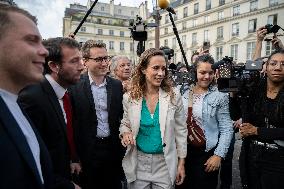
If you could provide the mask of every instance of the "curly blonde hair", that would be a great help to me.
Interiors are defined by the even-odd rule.
[[[144,96],[146,92],[146,81],[145,74],[141,71],[146,70],[148,66],[151,58],[155,56],[165,56],[163,52],[163,51],[160,50],[155,48],[150,48],[142,53],[137,66],[134,71],[132,76],[130,90],[129,89],[130,98],[134,100],[138,100]],[[166,92],[170,95],[171,101],[173,100],[174,96],[174,94],[170,79],[169,78],[169,73],[167,69],[165,71],[165,76],[162,82],[160,87]]]

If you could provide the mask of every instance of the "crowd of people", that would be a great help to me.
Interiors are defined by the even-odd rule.
[[[234,133],[239,131],[243,140],[240,158],[240,170],[243,189],[275,189],[284,188],[284,113],[284,45],[275,35],[272,42],[276,50],[268,58],[264,66],[264,74],[252,88],[247,96],[246,103],[250,105],[243,111],[242,100],[231,94],[218,91],[216,80],[218,73],[212,66],[215,62],[208,50],[194,54],[191,58],[193,65],[191,69],[193,83],[182,91],[173,85],[167,65],[167,58],[162,50],[151,48],[142,53],[135,68],[127,56],[109,56],[104,43],[89,40],[81,46],[72,36],[51,38],[43,41],[37,27],[37,19],[22,8],[0,4],[0,159],[2,170],[0,174],[0,189],[92,189],[96,188],[117,189],[185,189],[216,189],[220,178],[221,189],[229,189],[232,183],[232,157],[234,142]],[[257,31],[257,45],[255,50],[254,59],[260,58],[262,43],[267,32],[264,26]],[[179,71],[186,71],[186,67],[179,64]]]

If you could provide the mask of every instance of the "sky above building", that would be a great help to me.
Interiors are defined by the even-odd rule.
[[[52,37],[58,37],[62,36],[64,11],[66,7],[73,3],[79,3],[86,6],[88,0],[13,0],[18,6],[27,10],[33,15],[38,18],[38,27],[41,34],[44,39]],[[139,7],[140,4],[146,0],[114,0],[114,5],[118,5],[120,2],[122,6],[126,6]],[[148,0],[148,5],[151,12],[152,6],[152,1],[157,2],[154,0]],[[109,3],[111,0],[99,0],[99,2]]]

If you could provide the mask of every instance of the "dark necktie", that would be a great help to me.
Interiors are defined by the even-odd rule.
[[[63,97],[63,105],[66,116],[67,124],[67,137],[70,150],[71,156],[71,160],[75,160],[76,156],[76,151],[74,141],[73,129],[72,124],[72,107],[70,101],[69,95],[67,91],[66,92]]]

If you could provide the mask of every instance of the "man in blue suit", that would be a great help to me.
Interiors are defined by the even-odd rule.
[[[51,188],[52,181],[51,174],[51,164],[49,156],[44,144],[28,118],[16,102],[19,91],[27,85],[38,82],[44,77],[42,76],[44,60],[48,53],[42,44],[42,40],[36,25],[36,18],[32,16],[27,12],[16,7],[4,5],[0,5],[0,147],[1,151],[0,156],[1,167],[0,178],[0,189],[10,189],[47,189]]]

